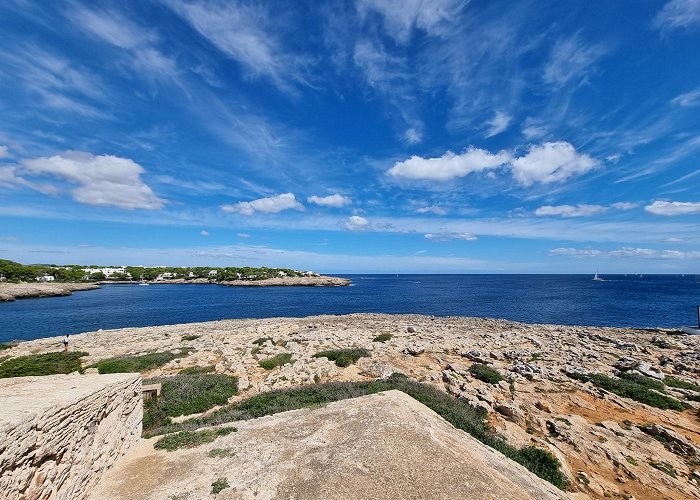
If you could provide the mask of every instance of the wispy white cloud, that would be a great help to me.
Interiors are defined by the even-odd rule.
[[[116,10],[101,9],[75,5],[66,12],[66,16],[78,27],[92,36],[109,44],[129,52],[128,62],[139,75],[147,75],[176,82],[178,81],[178,71],[176,63],[173,59],[163,54],[155,45],[158,40],[157,34],[152,30],[139,25]]]
[[[690,202],[668,201],[654,201],[652,204],[645,206],[645,210],[650,213],[657,215],[670,216],[696,214],[700,213],[700,202]]]
[[[278,34],[279,27],[274,24],[280,19],[265,8],[263,4],[245,4],[238,2],[196,1],[168,0],[167,4],[217,49],[237,61],[253,79],[262,78],[268,80],[283,92],[294,93],[296,84],[307,84],[309,57],[289,52]]]
[[[508,127],[512,120],[512,116],[505,113],[501,111],[496,111],[493,117],[487,122],[488,128],[486,132],[485,137],[489,138],[499,134],[505,131]]]
[[[657,14],[653,22],[654,27],[661,30],[688,29],[700,25],[700,1],[696,0],[669,0]]]
[[[700,106],[700,87],[693,90],[679,95],[673,99],[672,98],[672,103],[676,104],[683,107],[691,107]]]
[[[357,0],[357,8],[363,18],[371,12],[379,14],[382,18],[385,31],[397,42],[403,44],[409,41],[414,29],[418,29],[432,36],[439,36],[443,34],[449,25],[455,22],[457,12],[463,4],[463,0],[411,0],[403,2],[395,2],[379,0]]]
[[[225,204],[221,206],[222,211],[231,213],[233,212],[248,216],[254,215],[256,212],[267,213],[277,213],[289,209],[304,210],[303,205],[297,201],[294,193],[286,193],[258,199],[248,202],[239,202],[235,204]]]
[[[344,223],[344,227],[349,230],[354,231],[359,231],[368,229],[370,226],[369,220],[364,217],[356,215],[348,217],[347,221]]]
[[[14,189],[25,188],[29,188],[40,192],[44,194],[52,194],[56,192],[56,188],[49,184],[35,183],[19,175],[15,166],[4,166],[0,168],[0,188]]]
[[[595,63],[608,51],[604,44],[590,44],[581,39],[580,33],[572,36],[560,39],[555,43],[544,69],[543,78],[545,82],[556,87],[562,86],[573,80],[584,81],[594,68]]]
[[[624,247],[612,250],[604,250],[585,248],[560,247],[549,251],[549,256],[568,256],[578,258],[623,258],[665,260],[690,259],[700,259],[700,251],[685,251],[643,248],[633,247]]]
[[[208,231],[204,230],[202,230],[201,232],[200,230],[200,235],[204,237],[206,237],[210,236],[210,233]]]
[[[23,160],[21,163],[27,173],[34,175],[49,175],[79,186],[71,191],[73,198],[83,204],[115,207],[128,210],[137,209],[160,209],[165,205],[166,201],[156,196],[149,186],[140,178],[144,172],[143,167],[130,159],[109,155],[94,155],[90,153],[78,151],[69,151],[57,155]]]
[[[0,159],[3,159],[8,158],[12,156],[9,150],[8,146],[3,146],[5,145],[1,146],[0,147]]]
[[[601,214],[607,211],[607,207],[599,205],[594,205],[582,204],[580,205],[566,205],[552,206],[548,205],[539,207],[535,211],[535,215],[540,216],[559,216],[567,218],[570,217],[582,217]]]
[[[427,233],[423,236],[427,239],[433,241],[443,242],[455,240],[468,241],[475,241],[479,238],[477,236],[471,233],[459,232],[439,232],[437,233]]]
[[[62,111],[68,111],[93,118],[102,118],[110,116],[99,106],[107,101],[107,94],[102,78],[85,68],[53,53],[33,45],[18,45],[13,51],[6,50],[0,51],[0,81],[12,75],[15,85],[40,97],[46,107]]]
[[[561,205],[555,206],[547,205],[539,207],[535,211],[535,216],[560,216],[565,218],[576,217],[583,217],[602,214],[608,211],[610,208],[623,211],[630,210],[639,206],[639,203],[633,202],[618,202],[607,206],[592,204],[566,205]]]
[[[447,211],[443,208],[436,204],[432,204],[434,205],[420,207],[414,210],[416,213],[423,214],[446,215]]]
[[[350,198],[336,193],[336,194],[331,195],[323,197],[315,196],[311,196],[307,198],[307,202],[321,206],[339,208],[350,204],[353,202]]]

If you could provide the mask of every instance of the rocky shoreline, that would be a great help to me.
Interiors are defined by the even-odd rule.
[[[60,296],[65,296],[70,295],[74,292],[92,290],[100,288],[99,284],[89,283],[0,283],[0,301],[12,301],[19,299]]]
[[[103,285],[136,285],[140,283],[132,281],[102,281],[97,283],[0,283],[0,302],[21,299],[71,295],[73,292],[99,289]],[[203,278],[190,280],[178,279],[163,281],[152,281],[144,282],[150,285],[167,284],[216,284],[226,286],[264,287],[271,286],[312,286],[316,287],[333,286],[347,286],[351,284],[351,279],[328,276],[306,276],[300,277],[272,278],[258,281],[240,280],[218,282]]]
[[[486,411],[489,424],[514,447],[534,445],[547,449],[561,461],[573,498],[700,498],[700,419],[700,391],[670,385],[671,378],[696,385],[700,374],[700,337],[675,335],[673,331],[529,324],[494,319],[408,315],[354,314],[342,316],[234,320],[90,332],[72,336],[71,349],[89,352],[82,365],[110,357],[192,347],[192,352],[142,376],[168,376],[192,366],[213,367],[213,372],[238,376],[240,394],[232,400],[267,391],[320,382],[372,380],[398,371],[418,381],[431,384]],[[630,395],[619,395],[583,377],[595,373],[619,380],[625,372],[666,386],[652,390],[683,404],[682,409],[663,409],[639,402]],[[344,368],[323,357],[313,357],[319,351],[343,348],[365,348],[369,355]],[[59,337],[23,342],[3,353],[11,357],[60,349]],[[265,371],[258,363],[279,354],[291,355],[293,362]],[[501,381],[487,382],[476,376],[473,366],[488,366],[502,375]]]

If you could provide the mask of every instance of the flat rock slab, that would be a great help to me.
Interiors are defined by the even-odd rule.
[[[99,391],[116,384],[133,382],[141,378],[138,373],[125,373],[91,376],[82,375],[77,374],[44,376],[21,377],[0,379],[0,429],[7,425],[16,425],[29,420],[35,416],[42,414],[49,409],[57,407],[67,407]]]
[[[212,498],[212,482],[224,478],[230,486],[216,495],[217,499],[392,499],[567,499],[566,494],[460,430],[456,429],[428,408],[402,392],[389,392],[336,402],[321,408],[297,410],[235,424],[239,431],[217,439],[211,443],[194,448],[168,452],[152,449],[155,439],[145,441],[122,460],[105,476],[92,495],[91,499],[189,499]],[[212,449],[218,449],[218,456],[208,456]]]

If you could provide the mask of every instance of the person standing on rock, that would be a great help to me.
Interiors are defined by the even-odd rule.
[[[64,352],[67,352],[68,350],[69,338],[69,334],[66,334],[63,339]]]

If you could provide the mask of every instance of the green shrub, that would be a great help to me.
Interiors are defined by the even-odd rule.
[[[335,362],[336,365],[340,367],[346,367],[358,361],[362,357],[369,357],[370,353],[365,349],[352,348],[354,349],[343,349],[320,351],[312,356],[317,358],[324,357]]]
[[[642,375],[638,373],[624,372],[619,375],[620,379],[621,378],[643,387],[656,390],[661,392],[665,391],[665,387],[664,383],[660,381],[653,378]]]
[[[389,340],[393,337],[393,335],[389,333],[383,333],[378,335],[373,338],[373,342],[385,342]]]
[[[207,453],[208,457],[213,458],[223,458],[228,457],[235,456],[235,451],[230,448],[214,448]]]
[[[225,478],[223,478],[218,479],[212,483],[212,488],[211,493],[213,494],[217,494],[223,490],[229,487],[229,485],[226,479]]]
[[[204,374],[213,372],[216,366],[210,365],[208,366],[193,366],[182,369],[178,374],[183,375],[187,375]]]
[[[477,363],[470,366],[469,371],[475,378],[484,382],[492,384],[496,384],[504,379],[499,372],[495,369],[484,364]]]
[[[16,346],[16,344],[10,343],[0,343],[0,351],[10,349]]]
[[[658,470],[659,470],[674,478],[677,478],[677,473],[672,465],[666,462],[657,462],[653,461],[648,463]]]
[[[272,337],[261,337],[252,342],[252,343],[256,345],[261,346],[267,342],[268,341],[269,341],[274,344],[274,341]]]
[[[657,381],[646,378],[640,379],[639,376],[625,376],[621,378],[615,378],[600,374],[577,374],[569,373],[569,377],[585,382],[590,382],[596,386],[618,395],[624,397],[655,407],[662,409],[671,409],[681,411],[687,408],[686,404],[676,399],[661,393],[656,388]]]
[[[518,449],[510,445],[487,426],[485,410],[472,407],[462,398],[453,399],[450,395],[427,384],[422,384],[396,373],[387,379],[367,382],[354,382],[315,384],[283,390],[261,393],[217,410],[206,416],[194,418],[187,421],[162,428],[159,432],[171,432],[195,429],[230,422],[255,418],[295,409],[318,406],[332,402],[366,395],[394,389],[402,391],[428,407],[443,417],[455,427],[468,433],[483,443],[493,448],[526,467],[534,473],[562,489],[566,486],[566,480],[560,469],[560,463],[548,451],[533,447],[527,447]]]
[[[695,383],[689,382],[676,378],[672,376],[665,376],[664,382],[667,386],[677,388],[685,389],[695,391],[700,393],[700,386]]]
[[[227,435],[238,430],[234,427],[225,427],[212,430],[210,429],[198,431],[185,431],[169,434],[158,440],[154,445],[154,449],[163,449],[169,451],[173,451],[182,448],[191,448],[214,441],[218,437]]]
[[[290,363],[293,363],[292,354],[290,353],[281,353],[274,356],[274,357],[259,361],[259,366],[267,370],[271,370],[279,366]]]
[[[145,384],[161,383],[161,396],[145,403],[143,421],[144,431],[148,431],[169,423],[171,417],[200,413],[219,405],[227,404],[230,397],[237,394],[237,378],[225,375],[201,374],[185,375],[181,373],[175,376],[165,377],[158,377],[144,380]]]
[[[0,378],[20,377],[29,376],[40,376],[58,374],[66,374],[78,371],[82,371],[80,358],[88,355],[88,353],[76,351],[66,352],[58,352],[21,356],[9,359],[0,364]]]
[[[183,341],[192,341],[197,339],[201,337],[201,335],[185,335],[181,337],[182,342]]]
[[[142,372],[147,371],[162,366],[175,359],[187,356],[193,349],[183,349],[178,352],[158,352],[132,356],[123,356],[110,358],[99,361],[91,366],[98,369],[100,374]]]

